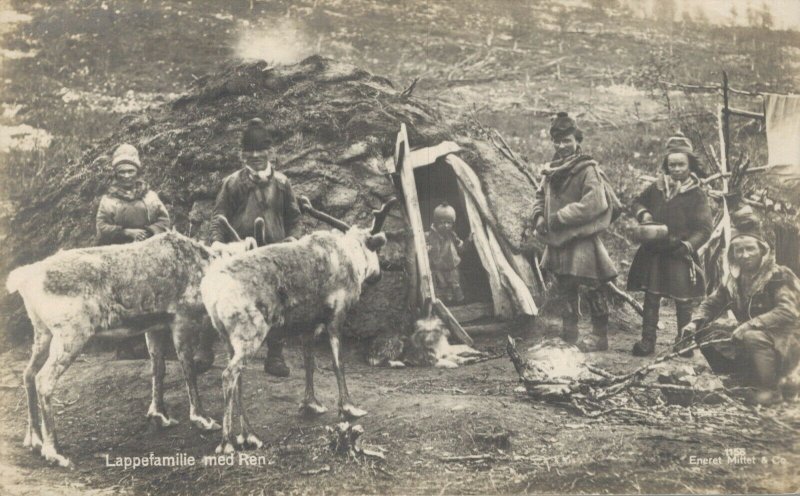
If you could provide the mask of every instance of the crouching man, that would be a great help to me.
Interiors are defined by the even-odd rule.
[[[274,170],[268,149],[274,144],[274,138],[261,119],[255,118],[249,121],[242,135],[240,155],[243,167],[225,178],[215,202],[214,216],[223,215],[241,238],[252,236],[261,243],[266,244],[292,240],[300,236],[298,221],[301,213],[290,183],[286,176]],[[285,378],[290,372],[283,358],[283,340],[275,333],[270,333],[267,339],[268,352],[264,364],[265,373]],[[215,242],[230,242],[228,229],[215,221],[212,235]],[[202,341],[200,361],[207,361],[212,350],[207,335]],[[258,218],[264,219],[263,232],[255,232]]]
[[[738,376],[757,389],[751,398],[754,403],[771,404],[782,401],[779,382],[797,367],[800,356],[800,281],[790,269],[776,264],[769,247],[755,227],[744,230],[734,230],[728,252],[730,271],[717,290],[704,300],[692,322],[683,329],[692,334],[697,342],[732,337],[732,342],[706,346],[700,349],[714,372]],[[728,309],[732,311],[738,324],[734,330],[711,323]]]

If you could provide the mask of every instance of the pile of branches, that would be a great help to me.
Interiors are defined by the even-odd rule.
[[[661,354],[650,362],[629,373],[622,375],[613,374],[601,368],[584,363],[587,373],[575,378],[557,378],[547,377],[536,364],[526,360],[517,352],[515,340],[509,336],[506,350],[518,374],[528,397],[568,408],[588,418],[597,418],[611,414],[627,419],[632,423],[655,425],[675,425],[675,418],[690,415],[696,424],[706,422],[714,428],[735,427],[763,427],[766,419],[773,428],[797,434],[797,429],[764,412],[743,403],[738,396],[739,391],[722,387],[705,389],[682,384],[678,381],[667,381],[656,383],[648,383],[643,380],[661,364],[688,351],[729,341],[729,339],[719,339],[690,344],[690,336],[677,343],[676,350]],[[727,405],[724,410],[716,406],[721,404]]]

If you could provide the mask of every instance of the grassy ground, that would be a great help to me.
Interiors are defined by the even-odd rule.
[[[586,148],[598,158],[625,199],[642,186],[637,176],[655,173],[664,136],[681,125],[701,146],[707,164],[717,140],[713,113],[719,97],[665,93],[654,83],[661,79],[704,84],[716,83],[725,68],[736,87],[796,93],[800,90],[800,39],[796,33],[758,33],[752,30],[676,26],[671,35],[667,27],[618,15],[603,18],[588,9],[564,11],[548,2],[479,1],[385,2],[370,0],[287,2],[202,0],[165,2],[80,0],[27,2],[3,0],[0,10],[13,9],[31,18],[1,24],[2,48],[35,56],[2,60],[0,125],[28,124],[54,135],[50,147],[0,154],[0,227],[15,204],[36,192],[37,177],[58,173],[127,114],[184,92],[195,79],[246,53],[263,53],[275,59],[320,53],[353,62],[404,87],[420,76],[415,93],[467,128],[496,127],[534,167],[550,159],[546,130],[549,115],[564,108],[578,117],[587,134]],[[517,374],[505,358],[453,371],[414,369],[399,371],[367,368],[355,351],[346,358],[354,398],[371,413],[363,422],[367,442],[388,448],[387,462],[355,462],[328,452],[323,428],[336,420],[331,413],[314,421],[300,421],[294,414],[301,395],[300,351],[288,350],[294,376],[284,381],[264,377],[257,362],[247,365],[245,402],[266,442],[266,466],[249,467],[124,470],[104,467],[104,455],[208,455],[219,440],[188,427],[186,401],[176,363],[169,363],[168,402],[183,424],[167,432],[148,432],[144,417],[149,395],[147,362],[115,362],[106,354],[86,355],[67,372],[57,393],[59,426],[65,450],[77,465],[75,472],[51,468],[21,447],[25,416],[24,393],[18,385],[28,349],[20,346],[4,354],[0,398],[0,492],[11,494],[70,493],[296,493],[319,492],[347,493],[780,492],[798,489],[796,430],[778,436],[768,424],[755,428],[703,421],[697,409],[678,409],[672,422],[630,420],[612,415],[592,420],[554,406],[531,402],[515,392]],[[627,354],[638,333],[638,319],[618,309],[612,320],[612,351],[593,358],[614,372],[628,371],[643,363]],[[748,454],[769,457],[769,464],[702,467],[689,464],[689,456],[724,456],[725,448],[744,448]],[[605,240],[623,273],[635,247],[625,239],[626,219]],[[202,378],[202,393],[215,417],[221,416],[219,367]],[[475,435],[493,429],[511,432],[511,450],[501,453]],[[332,372],[324,366],[318,375],[320,398],[332,408],[335,398]],[[756,158],[764,130],[745,128],[742,122],[735,128]],[[490,454],[495,460],[474,463],[445,463],[441,455]],[[545,320],[525,344],[557,332],[555,323]],[[799,413],[786,406],[772,412],[796,426]],[[480,348],[501,350],[502,336],[481,339]],[[737,96],[735,106],[758,110],[758,101]],[[660,344],[664,347],[673,335],[671,315]],[[315,476],[302,473],[328,465],[331,469]],[[771,464],[773,455],[787,458],[787,465]]]

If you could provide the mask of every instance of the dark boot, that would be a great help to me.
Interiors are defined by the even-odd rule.
[[[676,352],[689,346],[692,344],[692,340],[688,339],[682,342],[684,335],[682,331],[685,326],[691,323],[693,307],[692,301],[675,301],[676,310],[677,328],[678,328],[675,342],[677,346],[674,349]],[[685,358],[692,358],[694,350],[689,350],[678,355]]]
[[[561,339],[566,342],[571,344],[575,344],[579,337],[578,325],[579,317],[577,309],[578,302],[569,302],[562,312],[562,330],[560,336]]]
[[[115,360],[136,360],[149,358],[149,354],[144,335],[140,335],[122,339],[116,346],[115,355]]]
[[[214,362],[215,356],[213,347],[217,339],[217,333],[213,328],[201,330],[197,349],[193,359],[195,374],[202,374],[210,369]]]
[[[578,344],[578,348],[583,352],[608,351],[608,341],[607,336],[609,316],[607,315],[592,316],[592,323],[593,329],[591,334],[587,336],[584,336]]]
[[[645,293],[645,297],[643,309],[643,316],[642,339],[633,345],[632,354],[635,356],[648,356],[654,354],[657,335],[657,327],[659,318],[660,300],[660,296],[650,293]]]
[[[745,337],[745,346],[750,355],[753,368],[753,377],[757,390],[750,398],[751,402],[761,405],[771,405],[781,402],[782,398],[780,391],[778,391],[778,359],[777,354],[770,344],[759,341],[753,341]]]
[[[288,377],[290,374],[290,370],[286,364],[283,357],[283,344],[280,340],[276,339],[273,341],[267,338],[268,351],[264,361],[264,369],[265,373],[278,377]]]

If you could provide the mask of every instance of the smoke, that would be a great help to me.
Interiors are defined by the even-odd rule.
[[[280,65],[296,63],[312,54],[312,44],[308,36],[294,20],[284,18],[270,26],[258,27],[245,27],[240,33],[234,51],[236,56],[241,59],[250,61],[257,60],[263,60],[272,65]]]

